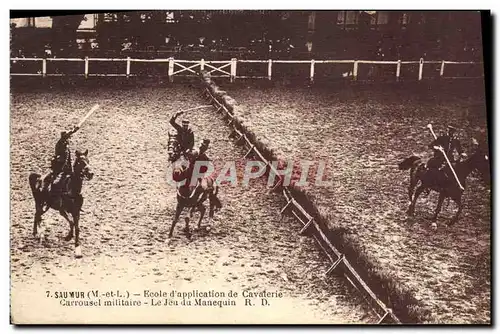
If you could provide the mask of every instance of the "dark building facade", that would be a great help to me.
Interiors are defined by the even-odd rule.
[[[264,59],[270,58],[363,59],[410,60],[422,58],[436,60],[482,60],[481,16],[479,11],[286,11],[270,10],[248,11],[237,10],[191,11],[142,11],[116,12],[95,14],[95,28],[85,33],[77,32],[78,24],[75,20],[56,19],[59,23],[51,28],[37,28],[33,26],[12,29],[12,43],[17,51],[32,36],[39,36],[36,44],[30,48],[35,49],[47,44],[61,56],[72,54],[87,55],[102,54],[123,55],[140,54],[153,57],[158,56],[221,58],[230,57]]]

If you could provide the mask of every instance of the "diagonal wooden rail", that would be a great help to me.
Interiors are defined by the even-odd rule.
[[[305,233],[309,229],[314,229],[313,238],[333,264],[326,270],[325,275],[327,276],[338,270],[342,269],[342,273],[349,283],[363,296],[374,313],[378,315],[379,319],[377,324],[388,323],[397,324],[401,324],[400,320],[396,317],[391,308],[387,307],[376,295],[356,271],[345,256],[334,246],[317,223],[312,215],[307,212],[297,201],[293,196],[288,187],[284,186],[282,192],[287,202],[280,212],[281,216],[280,222],[286,213],[290,212],[304,225],[299,234]],[[206,99],[210,101],[217,112],[224,112],[227,117],[231,120],[228,125],[232,126],[232,131],[237,137],[237,141],[244,140],[243,145],[249,148],[245,156],[246,157],[253,151],[259,159],[267,165],[279,179],[277,185],[284,180],[282,177],[271,164],[256,147],[246,134],[236,128],[233,114],[212,94],[208,88],[205,88],[203,93]],[[369,301],[365,296],[366,294],[370,299]],[[375,303],[376,308],[372,307]]]

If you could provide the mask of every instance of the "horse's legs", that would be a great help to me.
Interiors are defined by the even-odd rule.
[[[81,246],[80,245],[79,234],[80,230],[79,225],[80,213],[81,212],[77,211],[73,214],[73,220],[74,222],[73,227],[74,225],[75,243],[75,247]]]
[[[42,218],[41,219],[43,212],[43,204],[38,202],[36,202],[36,205],[33,228],[33,237],[37,237],[38,231],[38,227],[40,227],[40,225]]]
[[[178,202],[176,207],[176,211],[175,216],[173,221],[169,232],[169,236],[167,237],[171,238],[172,237],[174,228],[176,224],[183,209],[183,206]]]
[[[457,197],[459,198],[454,199],[458,207],[458,209],[455,215],[452,219],[448,224],[448,226],[450,226],[456,223],[458,220],[463,208],[463,204],[461,198],[461,196]]]
[[[189,227],[189,223],[190,219],[192,216],[194,208],[190,211],[190,213],[189,217],[185,217],[185,226],[183,230],[187,238],[190,239],[191,237],[191,232]]]
[[[211,201],[209,203],[209,223],[211,226],[212,222],[212,218],[213,220],[216,204]]]
[[[408,215],[412,216],[414,213],[416,202],[418,198],[425,188],[423,184],[416,189],[416,190],[411,203],[407,211]]]
[[[437,206],[434,214],[432,218],[432,221],[436,221],[439,213],[441,211],[444,199],[445,199],[445,195],[442,193],[440,193],[439,196]]]
[[[69,217],[66,211],[63,210],[65,209],[60,209],[59,213],[68,221],[70,229],[67,236],[65,237],[65,241],[70,241],[73,237],[74,223]]]
[[[80,212],[79,210],[73,213],[74,226],[75,234],[75,256],[78,258],[82,256],[80,246],[79,233],[80,231],[79,226]]]
[[[74,204],[72,212],[73,224],[75,235],[75,255],[78,259],[82,256],[81,252],[79,234],[80,230],[79,226],[79,222],[81,209],[83,205],[83,198],[80,194],[79,196],[75,198]],[[71,235],[71,231],[70,229],[70,233]]]
[[[412,201],[414,191],[417,183],[416,176],[416,170],[412,169],[410,169],[410,183],[408,189],[409,203],[413,202]]]
[[[200,212],[200,216],[198,222],[197,227],[198,231],[201,227],[201,223],[203,218],[206,211],[206,210],[205,206],[201,203],[197,206],[198,211]]]

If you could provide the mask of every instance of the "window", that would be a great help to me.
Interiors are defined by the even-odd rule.
[[[37,27],[46,28],[51,28],[52,26],[52,18],[50,17],[35,17],[37,18],[33,18],[34,23],[33,25]]]
[[[388,24],[389,18],[389,14],[388,12],[378,11],[374,11],[368,12],[364,11],[370,15],[370,28],[374,30],[378,30],[379,26]]]
[[[338,13],[337,20],[337,24],[340,28],[344,30],[355,29],[358,23],[359,16],[359,12],[357,11],[339,11]]]
[[[107,22],[116,22],[117,20],[117,14],[115,13],[105,13],[104,16],[104,21]]]
[[[356,25],[358,22],[359,17],[359,13],[356,11],[347,11],[346,14],[346,25]]]
[[[389,20],[389,13],[384,11],[378,11],[377,14],[377,25],[384,25],[388,24]]]

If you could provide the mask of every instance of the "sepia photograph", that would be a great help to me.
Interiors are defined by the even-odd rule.
[[[10,11],[9,70],[9,206],[10,324],[15,325],[134,325],[326,325],[492,325],[492,198],[491,187],[492,113],[492,13],[486,10],[315,10],[157,9],[153,10]]]

